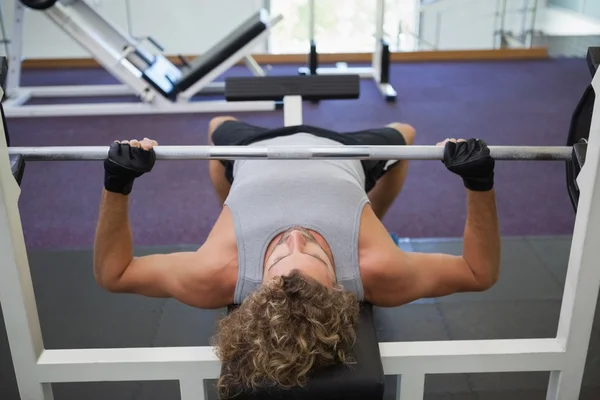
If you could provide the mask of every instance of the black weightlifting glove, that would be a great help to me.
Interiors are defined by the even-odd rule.
[[[447,142],[444,151],[443,162],[448,169],[462,178],[466,188],[473,191],[488,191],[492,189],[494,184],[494,171],[495,161],[490,155],[490,151],[485,141],[477,139],[468,139],[467,141],[455,142]]]
[[[107,157],[104,162],[105,176],[104,186],[107,191],[127,195],[131,192],[134,180],[152,169],[156,159],[154,149],[148,151],[137,147],[132,147],[128,144],[124,144],[117,142],[113,142],[110,147]]]

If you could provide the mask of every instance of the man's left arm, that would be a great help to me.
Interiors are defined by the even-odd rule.
[[[500,243],[495,192],[493,188],[493,174],[494,162],[485,143],[471,138],[469,141],[446,141],[437,145],[445,145],[444,162],[449,170],[461,176],[467,189],[467,216],[464,232],[463,254],[459,256],[444,254],[406,253],[396,248],[386,267],[380,270],[377,282],[378,289],[373,304],[385,306],[397,306],[425,297],[439,297],[459,292],[487,290],[494,285],[498,278],[500,261]]]

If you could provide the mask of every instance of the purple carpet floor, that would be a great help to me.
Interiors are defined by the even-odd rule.
[[[360,100],[324,101],[317,105],[304,104],[305,123],[342,131],[365,129],[397,121],[412,123],[417,129],[416,145],[434,144],[448,137],[476,137],[484,139],[491,145],[564,145],[572,112],[590,78],[584,59],[480,63],[437,63],[393,65],[390,80],[399,94],[396,104],[385,103],[371,82],[363,80]],[[20,202],[20,209],[27,246],[31,248],[76,248],[92,246],[103,180],[103,168],[101,162],[36,162],[27,165]],[[198,244],[206,238],[221,209],[208,179],[207,161],[165,161],[157,163],[155,170],[137,181],[130,199],[132,227],[137,245]],[[207,126],[212,114],[182,115],[112,116],[12,119],[7,123],[14,146],[107,145],[115,139],[150,137],[165,145],[201,145],[207,143]],[[567,195],[563,162],[517,162],[499,161],[496,165],[496,185],[501,233],[506,236],[571,234],[573,229],[574,213]],[[384,220],[387,229],[405,237],[454,237],[462,235],[466,215],[465,194],[461,181],[436,161],[412,161],[404,189]],[[31,71],[24,72],[23,85],[90,84],[113,83],[112,78],[99,70]],[[233,114],[253,124],[275,127],[282,123],[282,111]],[[274,66],[273,73],[295,75],[296,67]]]

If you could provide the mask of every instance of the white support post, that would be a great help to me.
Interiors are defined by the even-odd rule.
[[[374,80],[376,84],[379,84],[381,75],[382,40],[384,36],[384,21],[385,9],[384,0],[377,0],[376,7],[375,34],[375,48],[372,57],[372,75]]]
[[[598,245],[600,238],[600,101],[595,101],[587,149],[586,161],[577,180],[580,190],[580,194],[563,297],[557,334],[557,338],[565,347],[566,354],[565,367],[562,371],[552,371],[546,400],[577,399],[579,396],[591,333],[600,284],[600,270],[599,266],[600,252]],[[600,94],[600,73],[593,78],[592,85],[595,92]]]
[[[11,172],[8,150],[3,127],[0,122],[0,303],[4,319],[16,377],[21,398],[28,400],[49,400],[53,398],[50,384],[44,384],[40,383],[34,371],[39,357],[43,350],[42,336],[25,245],[18,206],[18,200],[20,189]]]
[[[401,389],[397,391],[397,400],[420,400],[424,398],[425,375],[417,373],[414,374],[409,373],[398,376],[398,383]]]
[[[301,125],[303,120],[302,113],[302,96],[285,96],[283,100],[284,114],[284,126],[292,126]]]
[[[204,400],[208,398],[204,385],[204,378],[197,376],[191,376],[184,379],[181,379],[179,383],[180,385],[180,396],[181,400]]]
[[[309,41],[311,41],[315,40],[315,28],[316,24],[315,13],[315,0],[309,0]]]
[[[10,51],[8,63],[8,72],[6,84],[6,93],[8,97],[16,96],[20,85],[22,56],[22,47],[25,9],[19,0],[14,0],[13,21],[9,50]]]
[[[264,70],[260,65],[255,59],[254,57],[250,55],[246,55],[244,58],[244,62],[247,68],[251,71],[254,76],[266,76],[266,72]]]

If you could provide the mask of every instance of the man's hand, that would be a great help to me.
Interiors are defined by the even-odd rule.
[[[466,188],[473,191],[488,191],[492,189],[494,185],[494,171],[495,161],[490,155],[489,149],[484,141],[479,139],[470,139],[466,140],[462,139],[447,139],[437,144],[439,146],[445,146],[443,160],[443,162],[448,169],[462,178]]]
[[[116,141],[111,144],[107,157],[104,162],[105,176],[105,181],[104,186],[107,191],[127,195],[131,192],[134,180],[147,172],[151,171],[154,165],[156,157],[153,147],[159,145],[156,141],[146,138],[141,141],[136,140],[126,141]]]

